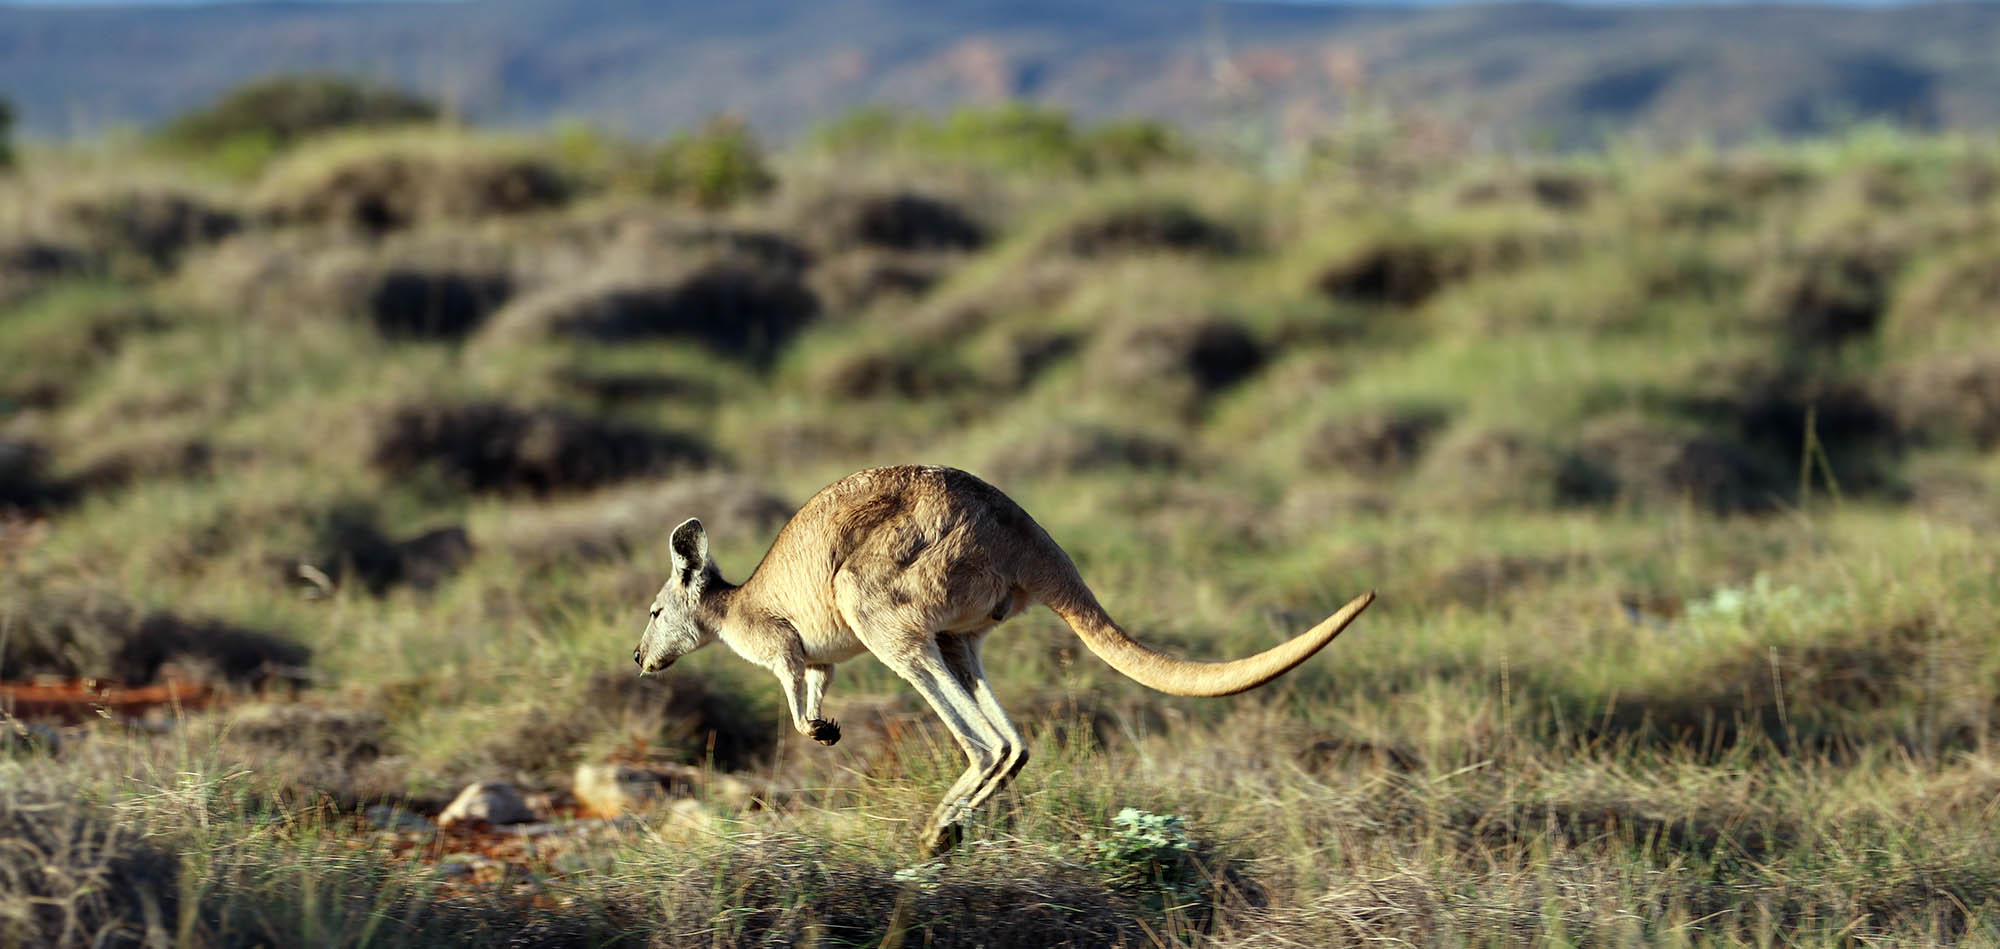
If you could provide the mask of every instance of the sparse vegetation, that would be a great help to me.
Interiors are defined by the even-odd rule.
[[[718,115],[693,132],[682,132],[667,141],[653,160],[646,186],[655,194],[682,200],[704,209],[719,209],[765,194],[775,186],[775,179],[765,164],[762,151],[742,119]]]
[[[2000,940],[2000,629],[2000,375],[1988,288],[1996,199],[1942,184],[2000,164],[1922,137],[1568,161],[1253,171],[1124,126],[1116,162],[1061,116],[1014,107],[940,119],[858,115],[768,167],[789,171],[783,188],[747,187],[747,132],[657,193],[570,143],[405,131],[303,139],[256,184],[231,188],[170,166],[0,198],[0,944],[878,945],[1801,944],[1987,945]],[[701,516],[729,579],[741,580],[796,504],[847,470],[905,460],[960,465],[999,483],[1071,551],[1109,609],[1150,644],[1202,658],[1248,653],[1369,586],[1382,600],[1328,652],[1265,689],[1219,702],[1152,695],[1092,660],[1052,616],[1030,612],[993,636],[985,662],[1037,759],[947,863],[921,863],[904,843],[963,761],[909,689],[866,658],[847,664],[827,700],[845,736],[830,750],[799,740],[768,677],[712,650],[641,681],[628,659],[678,521]],[[512,781],[534,823],[440,828],[432,821],[467,782]],[[574,793],[583,765],[606,765],[619,817]],[[1894,197],[1894,220],[1849,226],[1870,193]],[[30,148],[22,176],[61,180]],[[848,181],[856,155],[882,172]]]

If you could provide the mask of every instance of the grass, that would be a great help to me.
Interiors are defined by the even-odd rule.
[[[40,468],[0,471],[0,636],[51,637],[81,673],[110,674],[114,616],[269,637],[310,651],[305,669],[219,678],[220,706],[66,725],[0,719],[0,829],[21,858],[0,860],[0,944],[668,945],[1989,944],[2000,942],[2000,670],[1995,379],[1979,286],[1997,207],[1960,186],[1994,158],[1973,144],[1882,135],[1718,155],[1615,154],[1543,168],[1506,165],[1252,173],[1135,128],[1080,132],[1048,115],[997,113],[903,128],[849,124],[770,162],[778,190],[702,212],[578,158],[588,142],[403,131],[302,140],[253,183],[209,181],[201,158],[179,173],[230,208],[325,192],[333,223],[367,202],[333,193],[341,169],[505,159],[493,181],[539,183],[542,154],[567,178],[526,200],[415,196],[387,234],[253,215],[238,234],[193,235],[157,266],[24,274],[0,321],[0,464],[42,451]],[[1023,615],[990,640],[985,661],[1035,756],[948,863],[920,863],[912,836],[962,759],[906,686],[866,657],[844,665],[827,701],[846,738],[830,750],[797,738],[768,675],[716,649],[687,658],[663,688],[630,686],[628,657],[679,517],[703,516],[725,575],[741,580],[769,544],[783,509],[856,467],[907,460],[958,465],[995,479],[1070,551],[1109,609],[1150,644],[1209,659],[1272,645],[1369,587],[1383,596],[1334,648],[1262,690],[1224,701],[1166,698],[1115,676],[1048,613]],[[466,782],[502,778],[558,801],[578,761],[673,761],[772,780],[786,792],[770,809],[706,801],[534,839],[385,830],[365,816],[382,803],[431,816]],[[845,248],[833,212],[977,222],[981,240],[919,250],[935,284],[800,312],[730,308],[728,286],[810,288]],[[618,338],[488,332],[513,299],[589,291],[615,259],[673,302],[688,262],[725,260],[736,282]],[[1834,338],[1801,338],[1802,259],[1891,248],[1895,259]],[[501,300],[455,312],[452,332],[424,335],[426,295],[399,297],[359,320],[345,280],[457,272],[472,262]],[[2,201],[12,228],[36,228],[67,151],[28,149]],[[400,411],[504,421],[436,434],[438,463],[389,464]],[[676,465],[616,464],[633,432],[700,447]],[[214,678],[198,647],[163,636],[154,666]],[[1749,459],[1730,503],[1717,502],[1701,458]],[[416,537],[463,526],[472,556],[431,561]],[[1881,194],[1900,202],[1894,228],[1842,233]],[[98,154],[85,170],[95,188],[121,181],[117,160]],[[50,232],[90,258],[117,236]],[[131,175],[172,184],[172,159],[153,154]],[[369,573],[360,557],[412,558]]]

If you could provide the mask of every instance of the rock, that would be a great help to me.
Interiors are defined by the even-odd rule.
[[[466,787],[447,807],[437,820],[440,827],[448,827],[477,821],[496,825],[531,822],[536,818],[514,786],[506,782],[491,781],[475,783]]]
[[[434,829],[432,823],[419,815],[390,805],[383,804],[369,807],[363,813],[364,818],[378,828],[391,831],[399,831],[428,832]]]
[[[572,791],[587,811],[605,817],[615,817],[641,810],[664,798],[669,788],[657,773],[649,769],[626,765],[585,763],[578,766],[575,772]]]
[[[584,763],[576,768],[572,790],[585,810],[606,818],[648,810],[667,798],[699,798],[737,808],[752,809],[775,803],[786,795],[771,784],[685,765],[667,764],[632,765],[609,763],[598,764]]]

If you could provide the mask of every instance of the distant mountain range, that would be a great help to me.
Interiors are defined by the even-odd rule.
[[[338,71],[389,79],[439,97],[475,121],[524,126],[577,117],[636,134],[657,134],[724,110],[745,114],[766,137],[784,139],[820,117],[873,101],[936,109],[966,102],[1019,98],[1059,106],[1089,117],[1136,114],[1275,135],[1300,134],[1361,110],[1402,113],[1472,143],[1578,145],[1617,136],[1668,142],[1812,134],[1859,120],[1887,120],[1923,128],[2000,128],[2000,4],[1963,2],[1885,7],[1774,5],[1576,6],[1532,2],[1457,6],[1204,3],[1191,0],[726,0],[474,0],[458,3],[273,3],[147,6],[0,7],[0,93],[16,102],[26,132],[59,136],[156,121],[245,79],[277,71]]]

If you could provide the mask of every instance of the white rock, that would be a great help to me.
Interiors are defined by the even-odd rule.
[[[478,821],[494,824],[509,824],[533,821],[535,817],[515,788],[507,782],[489,781],[469,785],[458,795],[438,818],[438,826],[445,827]]]

